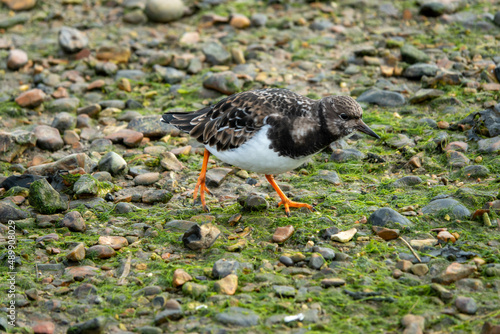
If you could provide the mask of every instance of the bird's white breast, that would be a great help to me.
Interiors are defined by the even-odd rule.
[[[267,138],[267,132],[270,126],[266,125],[259,130],[254,136],[239,147],[231,150],[219,151],[214,147],[205,144],[205,146],[209,152],[224,162],[235,166],[245,170],[266,174],[278,174],[295,169],[308,160],[311,156],[298,157],[294,159],[286,156],[281,156],[276,152],[270,148],[271,141]]]

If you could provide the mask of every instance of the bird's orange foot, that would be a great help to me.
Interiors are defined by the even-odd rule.
[[[311,212],[315,212],[316,210],[313,206],[309,205],[309,204],[291,201],[290,199],[286,198],[280,201],[277,206],[280,207],[278,206],[284,205],[285,209],[285,212],[288,217],[290,217],[290,207],[299,208],[305,207],[311,211]]]
[[[205,201],[205,192],[211,195],[211,193],[207,187],[205,181],[205,176],[200,175],[200,176],[194,190],[193,196],[193,200],[196,201],[198,194],[198,190],[200,193],[200,198],[202,206],[204,211],[208,212],[210,211]]]

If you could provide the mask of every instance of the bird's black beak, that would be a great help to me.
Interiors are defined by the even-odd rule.
[[[355,127],[358,131],[360,131],[377,139],[380,139],[380,136],[377,134],[360,119],[359,118],[358,123]]]

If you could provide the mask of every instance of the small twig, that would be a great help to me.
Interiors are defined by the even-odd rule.
[[[401,239],[407,246],[410,250],[420,263],[422,263],[422,262],[419,256],[418,255],[409,243],[404,239],[400,236],[399,235],[399,239]]]
[[[117,283],[117,285],[124,285],[126,277],[129,275],[131,266],[131,256],[130,254],[125,264],[123,273],[122,274]]]

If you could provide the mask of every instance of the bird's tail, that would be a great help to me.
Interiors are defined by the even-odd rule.
[[[195,112],[184,113],[186,112],[172,112],[163,114],[161,121],[172,125],[176,127],[182,131],[189,133],[204,117],[207,111],[205,108]]]

